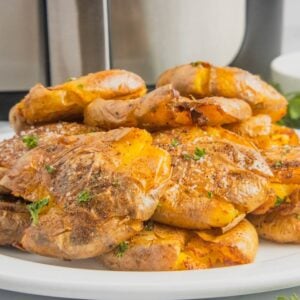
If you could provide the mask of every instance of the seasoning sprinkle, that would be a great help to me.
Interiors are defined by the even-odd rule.
[[[151,219],[150,221],[146,222],[144,226],[144,229],[147,231],[152,231],[154,227],[154,223]]]

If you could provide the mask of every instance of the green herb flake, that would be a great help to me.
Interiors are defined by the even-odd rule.
[[[83,203],[87,202],[91,200],[91,196],[89,191],[83,190],[85,191],[81,191],[77,196],[77,203]]]
[[[45,198],[38,201],[32,203],[28,205],[27,204],[27,209],[28,209],[31,215],[32,220],[35,225],[39,224],[38,223],[38,220],[39,214],[43,208],[49,204],[49,198]]]
[[[154,227],[154,223],[151,219],[150,221],[146,222],[144,226],[144,229],[147,231],[152,231]]]
[[[117,180],[116,180],[112,182],[112,186],[115,187],[119,187],[120,186],[120,182]]]
[[[203,149],[201,149],[197,147],[196,146],[196,150],[195,148],[193,159],[196,161],[200,160],[200,159],[206,155],[206,151],[203,147]]]
[[[191,160],[192,159],[192,155],[191,155],[187,153],[183,154],[182,156],[184,160]]]
[[[300,219],[300,214],[297,214],[296,217],[299,221]]]
[[[26,145],[28,149],[32,149],[38,146],[38,137],[33,135],[26,135],[22,137],[22,142]]]
[[[191,62],[190,65],[194,67],[196,67],[202,64],[202,61],[194,61],[196,62]]]
[[[124,253],[128,250],[129,246],[127,241],[123,241],[125,242],[121,242],[117,247],[116,252],[116,256],[119,258],[123,257]]]
[[[275,299],[280,300],[300,300],[299,296],[296,294],[294,293],[290,296],[285,297],[287,296],[277,296],[277,298]]]
[[[275,203],[275,207],[277,207],[281,205],[281,204],[285,202],[285,198],[281,198],[278,196],[277,195]]]
[[[277,168],[281,168],[283,165],[282,161],[276,161],[273,165],[273,167]]]
[[[173,140],[172,138],[171,145],[171,146],[175,148],[176,147],[180,144],[179,140],[175,138]]]
[[[84,87],[84,85],[83,84],[79,84],[76,86],[80,89],[83,89]]]
[[[208,191],[207,194],[207,195],[210,200],[213,196],[213,192],[212,191]]]
[[[46,171],[50,174],[53,174],[54,173],[56,169],[52,166],[50,165],[46,165],[45,167]]]

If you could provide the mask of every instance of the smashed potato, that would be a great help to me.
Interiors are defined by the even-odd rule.
[[[199,62],[178,66],[170,69],[162,73],[157,80],[157,87],[170,83],[184,96],[188,97],[192,96],[196,98],[200,98],[214,96],[219,96],[229,98],[236,98],[245,100],[251,105],[254,115],[261,114],[269,114],[273,122],[280,120],[286,113],[287,109],[287,100],[271,86],[259,78],[244,70],[231,67],[217,67],[205,62]]]
[[[9,118],[12,126],[17,132],[19,132],[31,125],[50,123],[60,121],[80,121],[83,117],[83,109],[93,100],[97,98],[108,99],[132,99],[141,96],[146,93],[146,89],[145,82],[136,74],[123,70],[107,70],[85,76],[63,83],[63,84],[47,88],[40,84],[35,85],[29,92],[22,101],[17,104],[11,109]]]
[[[214,267],[218,267],[249,263],[253,261],[257,252],[258,242],[257,234],[253,226],[248,221],[244,220],[235,227],[224,234],[214,230],[198,231],[188,231],[162,225],[156,223],[152,224],[150,229],[149,222],[144,230],[124,244],[120,245],[113,251],[103,255],[99,258],[100,262],[108,268],[113,270],[132,271],[157,271],[180,270],[202,269]]]
[[[177,91],[173,89],[171,85],[167,85],[153,91],[142,98],[124,101],[104,100],[98,99],[89,104],[85,110],[84,117],[85,124],[93,126],[97,126],[103,129],[112,129],[120,127],[128,127],[132,126],[147,129],[152,131],[161,129],[172,128],[188,125],[196,124],[201,125],[219,125],[231,123],[247,119],[252,115],[250,105],[239,99],[225,99],[221,97],[214,97],[197,100],[181,97]]]

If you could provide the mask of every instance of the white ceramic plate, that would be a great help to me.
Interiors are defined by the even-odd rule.
[[[92,299],[128,299],[132,300],[139,299],[145,300],[150,299],[198,299],[250,294],[286,288],[300,285],[300,246],[294,245],[279,245],[265,242],[261,242],[257,258],[255,263],[248,265],[206,270],[171,272],[118,272],[104,270],[93,260],[67,262],[28,254],[12,248],[0,248],[0,288],[8,290],[26,293],[60,297]],[[11,133],[6,123],[0,123],[0,139],[9,137]]]

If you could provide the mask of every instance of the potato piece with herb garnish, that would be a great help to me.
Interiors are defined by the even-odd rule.
[[[144,130],[133,128],[124,128],[106,132],[100,132],[83,135],[64,136],[56,137],[28,152],[20,158],[1,180],[0,184],[12,193],[32,202],[28,207],[33,221],[32,225],[24,231],[20,244],[27,251],[47,256],[70,259],[79,259],[97,256],[110,250],[119,244],[128,239],[142,229],[142,222],[149,219],[158,205],[158,201],[165,183],[170,175],[170,157],[167,152],[152,145],[152,136]],[[51,166],[55,170],[51,173],[45,166]]]
[[[193,231],[184,230],[155,223],[150,229],[144,228],[144,230],[129,240],[112,251],[99,257],[100,262],[108,268],[113,270],[132,271],[159,271],[182,270],[201,269],[234,265],[249,263],[253,261],[257,252],[258,242],[257,234],[253,226],[245,220],[224,234],[217,230]]]
[[[291,146],[287,145],[282,147],[274,147],[264,151],[262,153],[271,168],[274,175],[273,182],[289,184],[296,184],[300,183],[300,146]]]
[[[295,243],[300,244],[300,189],[298,186],[298,189],[294,190],[291,194],[283,198],[277,197],[275,204],[275,207],[270,210],[264,215],[249,215],[248,217],[249,219],[257,229],[259,236],[265,239],[280,243]]]
[[[93,132],[100,131],[100,129],[82,124],[74,123],[61,122],[61,123],[50,124],[37,127],[33,127],[29,129],[23,131],[11,138],[0,142],[0,180],[9,169],[15,164],[17,160],[29,151],[34,148],[42,145],[46,143],[52,139],[58,136],[66,136],[90,133]],[[49,172],[54,171],[52,166],[46,164],[45,168],[47,168]],[[0,188],[0,194],[1,192],[1,186]]]
[[[47,88],[40,84],[35,85],[29,92],[22,101],[17,104],[11,109],[9,118],[11,124],[16,132],[26,129],[28,126],[33,125],[57,122],[58,121],[82,121],[84,108],[92,101],[97,98],[108,99],[131,99],[139,97],[146,93],[146,89],[145,82],[136,74],[123,70],[107,70],[102,72],[93,73],[77,78],[72,79],[62,84]]]
[[[157,81],[157,87],[169,84],[173,84],[174,88],[178,90],[182,95],[188,97],[192,96],[196,98],[201,98],[215,96],[219,96],[229,98],[236,98],[245,100],[251,106],[254,115],[261,114],[267,114],[271,116],[273,122],[280,120],[286,114],[287,108],[287,100],[270,85],[269,85],[258,77],[242,69],[230,67],[220,67],[214,66],[206,62],[199,61],[189,64],[181,65],[167,70],[160,75]]]
[[[223,137],[232,137],[232,141],[238,141],[240,138],[230,133],[225,134],[226,130],[221,129],[217,135],[218,128],[211,128],[184,127],[176,129],[160,132],[153,134],[155,144],[168,151],[172,157],[173,173],[152,219],[158,222],[179,227],[191,229],[202,229],[216,227],[227,229],[230,224],[236,224],[248,213],[254,210],[265,202],[269,189],[269,182],[268,178],[272,173],[262,157],[254,148],[233,142]]]

